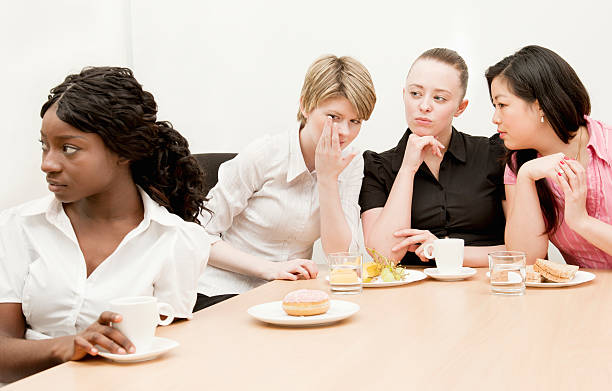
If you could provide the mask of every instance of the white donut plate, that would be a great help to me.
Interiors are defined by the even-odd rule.
[[[282,309],[282,301],[269,302],[253,306],[247,310],[248,314],[261,321],[272,324],[288,326],[304,326],[321,325],[336,322],[347,318],[359,311],[360,307],[358,304],[342,300],[330,300],[330,308],[326,313],[318,315],[308,316],[290,316]]]

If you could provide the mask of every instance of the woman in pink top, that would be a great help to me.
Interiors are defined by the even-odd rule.
[[[526,251],[529,263],[546,256],[549,238],[559,249],[568,263],[588,268],[612,268],[612,127],[590,118],[590,101],[587,91],[570,65],[553,51],[539,46],[527,46],[490,67],[486,73],[491,98],[495,108],[493,123],[497,125],[500,135],[509,151],[505,175],[506,195],[509,207],[505,232],[507,249]]]

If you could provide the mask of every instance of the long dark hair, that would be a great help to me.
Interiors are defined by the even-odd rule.
[[[203,173],[197,162],[190,154],[187,140],[166,121],[156,121],[157,105],[152,94],[143,90],[130,69],[115,67],[92,67],[83,69],[80,73],[67,76],[61,84],[51,90],[47,102],[42,105],[41,118],[52,105],[56,105],[58,118],[84,132],[95,133],[101,137],[107,148],[130,161],[130,167],[133,179],[152,199],[186,221],[199,223],[198,218],[201,211],[206,209],[204,205],[206,198],[203,179]]]
[[[571,66],[561,57],[551,50],[543,47],[533,45],[524,47],[512,55],[505,58],[496,64],[488,68],[485,74],[491,96],[491,82],[500,75],[507,82],[511,92],[526,102],[531,103],[537,101],[545,116],[558,137],[566,144],[576,135],[579,127],[587,125],[585,116],[590,114],[591,107],[588,92]],[[554,196],[545,179],[541,179],[536,182],[536,187],[544,220],[547,234],[554,233],[560,224],[559,217],[560,211],[554,200]],[[530,149],[509,152],[505,160],[515,175],[524,163],[537,157],[537,151]]]

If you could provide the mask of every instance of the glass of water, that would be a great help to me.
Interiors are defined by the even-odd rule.
[[[488,254],[490,274],[491,291],[496,294],[509,295],[522,295],[525,293],[526,263],[526,253],[518,251],[499,251]]]
[[[329,277],[332,294],[356,294],[362,292],[362,255],[358,252],[340,252],[338,253],[332,253],[328,254],[329,266]]]

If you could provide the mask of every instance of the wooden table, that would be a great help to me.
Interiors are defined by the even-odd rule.
[[[44,390],[50,387],[65,390],[335,390],[432,389],[561,390],[609,389],[612,384],[612,271],[596,271],[595,281],[574,287],[555,289],[528,288],[525,296],[507,297],[491,294],[485,270],[481,268],[473,278],[458,282],[442,282],[429,279],[399,287],[366,289],[360,295],[331,297],[357,302],[362,309],[351,318],[332,325],[306,328],[291,328],[268,325],[251,318],[246,311],[252,305],[282,299],[287,292],[301,288],[330,289],[321,275],[318,280],[293,282],[275,281],[240,296],[197,313],[193,320],[158,329],[157,335],[178,340],[181,346],[157,360],[132,364],[115,364],[99,358],[67,363],[9,385],[4,390]]]

